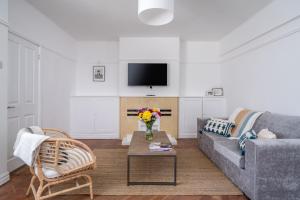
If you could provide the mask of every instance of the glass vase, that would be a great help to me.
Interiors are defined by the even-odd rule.
[[[149,142],[153,140],[153,135],[152,126],[147,126],[146,133],[146,140],[149,141]]]

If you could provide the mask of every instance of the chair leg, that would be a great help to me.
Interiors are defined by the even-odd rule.
[[[89,184],[90,195],[90,199],[93,200],[94,199],[93,188],[93,184],[92,179],[89,175],[85,176],[87,177]]]
[[[40,200],[41,197],[43,192],[43,184],[44,186],[43,181],[40,181],[40,184],[37,191],[36,198],[35,200]]]
[[[36,178],[35,176],[32,176],[30,183],[30,184],[27,190],[26,195],[27,197],[30,193],[32,188],[30,187],[34,186],[34,182]]]

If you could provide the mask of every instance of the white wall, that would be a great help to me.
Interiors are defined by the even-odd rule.
[[[72,98],[71,103],[71,132],[74,138],[96,138],[100,139],[115,138],[119,138],[119,131],[118,127],[119,121],[119,96],[144,96],[147,94],[153,94],[160,96],[203,96],[206,90],[220,86],[220,65],[218,64],[219,48],[219,43],[213,42],[180,41],[179,38],[149,38],[123,37],[118,41],[82,41],[77,43],[78,61],[76,71],[76,83],[75,94]],[[149,87],[128,87],[127,72],[129,62],[164,62],[168,63],[168,87],[153,87],[152,91]],[[106,78],[105,82],[93,82],[92,77],[92,67],[95,65],[104,65],[106,72]],[[202,116],[202,112],[195,111],[191,114],[188,106],[186,104],[187,101],[181,101],[182,111],[181,119],[187,122],[192,119]],[[195,137],[195,126],[187,131],[187,123],[182,126],[185,132],[180,135],[182,137]],[[202,109],[202,98],[200,97],[200,102],[198,107]]]
[[[143,96],[147,94],[153,94],[163,96],[204,96],[206,91],[212,88],[221,86],[219,55],[219,43],[215,42],[181,41],[177,38],[120,38],[120,42],[114,41],[83,41],[77,43],[78,60],[76,71],[76,83],[75,96]],[[168,87],[153,87],[152,90],[147,87],[128,87],[127,72],[127,65],[131,62],[165,62],[169,64],[168,73]],[[92,77],[92,67],[95,65],[102,65],[106,66],[106,78],[105,82],[93,82]]]
[[[179,60],[180,54],[180,41],[178,37],[122,37],[119,39],[120,43],[120,47],[119,52],[120,60],[137,60],[135,59],[142,60]]]
[[[9,12],[9,30],[26,39],[32,41],[42,47],[41,48],[40,66],[41,72],[40,82],[41,110],[41,125],[44,127],[60,128],[68,131],[70,128],[70,97],[73,91],[72,87],[75,83],[75,71],[77,54],[76,41],[53,22],[40,12],[24,0],[9,0],[8,8]]]
[[[184,41],[181,44],[181,56],[180,67],[181,87],[180,96],[204,96],[206,91],[214,87],[221,87],[221,80],[219,58],[219,43],[215,42]]]
[[[76,95],[91,96],[98,96],[96,95],[105,96],[118,96],[118,65],[119,67],[118,58],[118,41],[90,41],[88,42],[81,42],[77,43],[78,59],[76,71]],[[105,82],[93,82],[93,65],[104,65],[106,78]]]
[[[76,41],[71,37],[67,34],[53,22],[24,0],[9,0],[8,7],[9,29],[39,43],[40,45],[56,51],[57,52],[69,58],[76,59]]]
[[[121,37],[119,44],[119,55],[120,59],[119,70],[119,92],[120,96],[144,96],[148,94],[154,94],[158,96],[179,96],[180,78],[180,67],[179,63],[180,57],[180,42],[179,38],[175,37],[165,38],[149,38]],[[134,63],[137,62],[157,62],[168,63],[168,86],[162,86],[164,87],[156,86],[152,90],[145,86],[145,87],[138,86],[134,87],[128,87],[128,63]]]
[[[83,41],[77,43],[78,59],[76,70],[76,82],[75,93],[71,100],[71,133],[74,138],[95,139],[114,139],[119,138],[119,106],[118,87],[119,59],[118,55],[119,51],[118,45],[118,41]],[[105,65],[105,82],[93,82],[93,65]]]
[[[236,107],[241,106],[258,110],[268,110],[272,112],[294,115],[300,115],[300,109],[299,104],[300,100],[299,87],[300,62],[299,58],[300,46],[300,1],[296,0],[277,0],[262,10],[226,37],[221,41],[222,51],[222,78],[225,88],[228,105],[228,111],[230,112]]]
[[[41,120],[42,118],[41,125],[43,127],[49,127],[61,129],[66,131],[70,131],[70,97],[73,93],[74,82],[75,74],[75,68],[76,62],[65,58],[60,56],[48,49],[42,48],[41,53],[42,60],[41,61]]]

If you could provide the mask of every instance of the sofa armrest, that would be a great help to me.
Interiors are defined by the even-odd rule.
[[[245,157],[246,161],[246,165],[245,169],[250,171],[250,176],[252,177],[254,192],[254,199],[295,199],[300,196],[300,139],[271,139],[269,140],[258,139],[254,140],[246,140],[246,152]]]
[[[197,133],[202,133],[202,131],[207,122],[208,119],[197,118]]]

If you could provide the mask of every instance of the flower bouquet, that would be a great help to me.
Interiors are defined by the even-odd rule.
[[[153,138],[153,134],[152,127],[156,120],[160,118],[161,114],[159,109],[155,108],[151,109],[147,108],[143,108],[138,111],[138,117],[141,121],[145,123],[146,127],[146,140],[148,141],[152,141]]]

